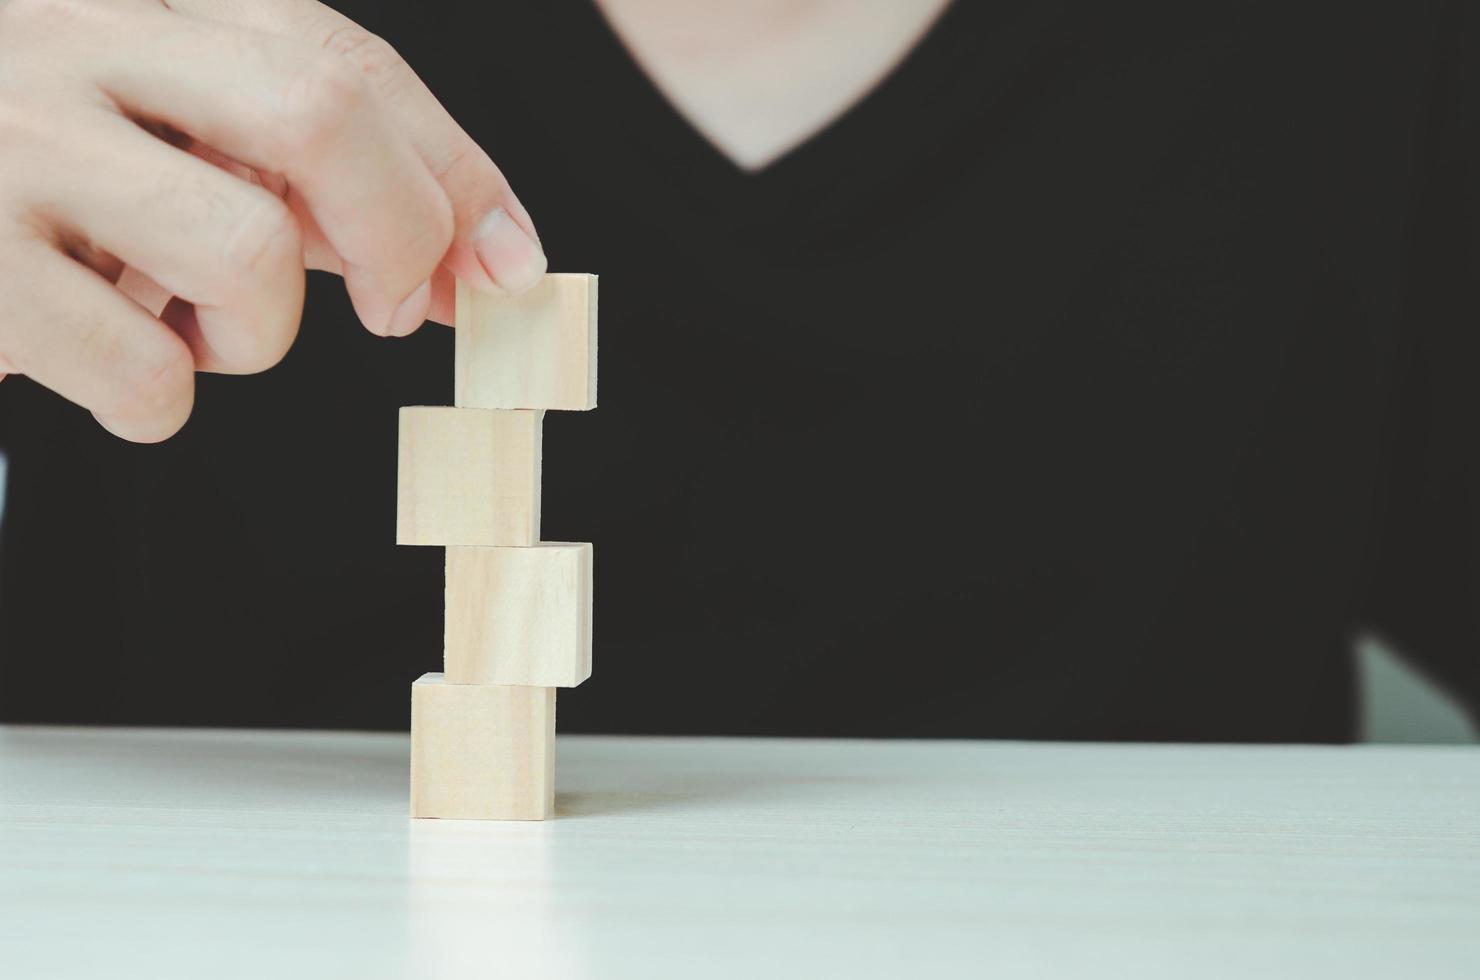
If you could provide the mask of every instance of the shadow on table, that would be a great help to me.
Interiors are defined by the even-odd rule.
[[[708,738],[667,739],[644,737],[594,738],[578,736],[563,741],[556,797],[556,815],[563,819],[620,816],[641,813],[694,811],[719,804],[747,809],[831,801],[852,796],[859,790],[898,780],[896,774],[830,764],[828,746],[816,746],[808,763],[786,757],[782,742]],[[757,762],[767,750],[781,752],[783,759]]]
[[[699,782],[684,791],[556,791],[556,817],[563,818],[605,817],[635,813],[704,808],[717,803],[743,803],[746,807],[763,807],[787,801],[800,802],[810,798],[835,798],[887,780],[839,776],[820,772],[813,775],[798,775],[787,778],[768,778],[757,775],[726,782],[713,781]]]

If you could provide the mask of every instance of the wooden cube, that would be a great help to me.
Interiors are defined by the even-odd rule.
[[[490,295],[474,291],[459,280],[456,290],[455,401],[456,406],[498,409],[537,409],[588,410],[596,407],[597,363],[597,276],[584,274],[549,274],[529,292],[516,297]]]
[[[451,547],[447,550],[444,667],[448,684],[509,684],[560,687],[577,686],[591,674],[593,553],[591,544],[543,543],[531,548],[493,547]]]
[[[400,410],[397,518],[397,543],[405,545],[534,545],[540,537],[542,411],[504,411],[442,407],[407,407]]]
[[[506,820],[543,820],[553,812],[555,724],[555,689],[544,687],[445,684],[442,674],[428,673],[412,685],[411,770],[411,813],[412,817]]]

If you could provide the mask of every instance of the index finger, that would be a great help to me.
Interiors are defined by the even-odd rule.
[[[324,15],[336,23],[322,43],[359,69],[384,101],[452,202],[455,224],[454,241],[444,264],[459,278],[478,288],[494,287],[514,294],[532,287],[546,271],[546,260],[532,219],[495,163],[485,151],[456,123],[416,73],[387,42],[330,10]]]
[[[130,16],[151,18],[145,57],[135,48],[101,58],[90,70],[102,88],[128,112],[168,124],[257,169],[284,175],[338,256],[355,309],[368,328],[381,333],[400,333],[418,324],[427,307],[428,281],[446,253],[453,229],[449,200],[404,132],[359,74],[336,57],[288,37],[161,10],[157,12],[130,11]]]
[[[291,34],[339,57],[359,71],[442,188],[452,205],[454,228],[452,243],[442,263],[453,275],[479,290],[521,293],[534,285],[546,271],[546,259],[531,217],[491,158],[455,121],[390,43],[316,0],[263,0],[247,5],[211,0],[175,0],[172,6],[214,19],[243,23],[259,28]],[[451,322],[451,288],[433,301],[433,317]],[[447,277],[434,278],[434,286],[451,286]]]

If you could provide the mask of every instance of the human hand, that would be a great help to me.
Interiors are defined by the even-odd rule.
[[[358,317],[375,334],[403,336],[430,317],[451,323],[454,275],[481,289],[521,292],[538,280],[546,265],[531,220],[492,161],[458,126],[388,44],[314,0],[73,0],[0,0],[0,373],[21,372],[91,411],[104,428],[134,442],[160,441],[180,429],[193,407],[194,372],[253,373],[274,365],[290,347],[301,317],[306,267],[342,274]]]

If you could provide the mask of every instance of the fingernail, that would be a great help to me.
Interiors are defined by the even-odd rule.
[[[497,285],[509,293],[522,293],[536,284],[545,273],[547,260],[538,242],[525,231],[503,207],[498,207],[484,217],[475,231],[474,244],[484,269]]]
[[[396,309],[390,319],[387,330],[388,336],[403,337],[413,332],[425,322],[429,308],[431,296],[431,284],[429,279],[407,296]]]

